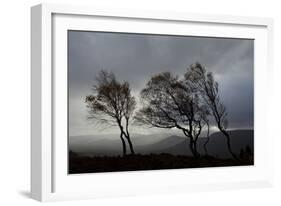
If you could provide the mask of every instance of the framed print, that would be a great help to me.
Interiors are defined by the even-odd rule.
[[[272,185],[272,145],[273,137],[268,133],[267,116],[267,106],[271,96],[267,92],[272,74],[272,19],[263,18],[198,15],[179,13],[153,13],[142,11],[119,11],[47,4],[35,6],[31,9],[32,39],[32,117],[31,193],[33,198],[42,201],[86,198],[155,193],[253,187]]]

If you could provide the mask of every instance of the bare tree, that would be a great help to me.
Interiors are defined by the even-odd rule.
[[[204,99],[204,101],[210,110],[213,116],[218,128],[226,138],[227,143],[227,147],[230,153],[234,159],[239,160],[233,152],[231,146],[230,136],[228,132],[227,131],[228,122],[227,117],[227,113],[226,108],[222,102],[220,98],[218,84],[219,83],[214,80],[214,75],[210,72],[206,72],[206,70],[200,63],[196,63],[192,65],[191,66],[185,74],[185,79],[190,80],[194,81],[193,82],[201,92],[202,99]]]
[[[137,122],[153,127],[169,129],[176,128],[182,131],[185,136],[189,138],[189,147],[193,155],[196,157],[200,156],[197,150],[197,141],[203,127],[201,102],[197,93],[196,90],[185,82],[181,81],[170,73],[166,72],[153,76],[148,82],[145,88],[141,92],[142,107],[135,116]]]
[[[86,96],[85,101],[87,105],[89,115],[88,119],[94,119],[98,120],[98,122],[112,126],[118,126],[120,130],[120,137],[122,144],[123,152],[123,156],[125,156],[127,152],[125,139],[127,139],[130,148],[131,154],[135,153],[131,140],[129,132],[129,124],[136,106],[135,97],[131,96],[131,92],[130,87],[128,82],[121,83],[116,80],[115,75],[111,72],[101,70],[96,78],[96,82],[92,87],[93,94]],[[125,127],[123,126],[125,123]]]

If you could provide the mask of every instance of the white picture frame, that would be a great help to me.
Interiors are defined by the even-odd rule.
[[[118,10],[53,4],[41,4],[31,8],[31,63],[32,79],[31,92],[32,96],[31,103],[32,112],[31,117],[31,197],[40,201],[46,201],[76,199],[157,193],[186,192],[232,189],[255,187],[268,187],[273,185],[273,133],[268,133],[267,116],[267,107],[271,97],[269,92],[266,99],[261,94],[267,94],[273,74],[272,58],[273,44],[273,20],[268,18],[242,17],[180,13]],[[66,91],[67,83],[65,72],[66,47],[65,32],[69,28],[91,30],[125,31],[151,33],[168,33],[167,26],[173,27],[173,34],[192,32],[184,29],[193,26],[196,32],[188,34],[219,37],[255,38],[255,53],[255,165],[240,167],[167,170],[155,171],[121,172],[111,174],[105,173],[82,175],[68,175],[65,170],[67,164],[65,138],[57,138],[65,134],[66,124],[66,114],[60,108],[66,107],[65,103],[67,95]],[[100,25],[96,19],[107,22]],[[159,23],[157,30],[152,26]],[[262,137],[266,137],[265,141],[261,141]]]

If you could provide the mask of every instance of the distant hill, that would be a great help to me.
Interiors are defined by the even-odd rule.
[[[158,152],[164,150],[167,148],[174,146],[183,142],[186,138],[184,137],[177,136],[173,135],[173,136],[166,137],[166,138],[159,141],[155,143],[141,146],[137,146],[136,148],[136,152],[144,154],[155,153],[160,153]]]
[[[176,155],[191,155],[191,153],[188,146],[189,142],[188,138],[174,135],[166,137],[164,137],[158,134],[156,135],[135,135],[133,141],[136,153],[145,154],[155,153],[156,154],[164,153],[168,153]],[[102,138],[93,136],[79,136],[75,137],[69,137],[69,149],[81,155],[90,156],[113,156],[122,154],[122,149],[120,139],[115,137],[109,137],[107,136]],[[253,151],[254,139],[253,134],[253,130],[234,130],[230,131],[231,141],[232,147],[234,152],[239,154],[241,148],[244,148],[248,145]],[[213,156],[227,158],[225,157],[230,157],[229,153],[226,147],[226,139],[220,132],[216,132],[210,136],[210,140],[208,144],[208,153]],[[198,149],[201,154],[204,154],[203,145],[206,139],[207,138],[198,138]],[[153,142],[149,144],[146,142],[150,142],[156,139],[157,142]]]
[[[113,134],[111,135],[94,135],[72,136],[69,137],[69,150],[81,154],[79,155],[94,156],[103,156],[122,155],[122,148],[120,139],[119,135]],[[181,142],[185,139],[177,136],[172,136],[168,137],[166,136],[170,134],[157,134],[149,135],[135,134],[131,134],[132,141],[134,145],[135,151],[138,153],[152,153],[159,150],[176,145],[176,144]]]
[[[245,148],[247,145],[251,148],[252,152],[254,148],[254,131],[252,130],[232,130],[234,131],[229,131],[231,138],[231,143],[232,149],[235,153],[239,154],[241,148]],[[226,144],[226,139],[221,132],[217,132],[215,133],[214,133],[210,136],[210,140],[207,146],[208,151],[209,155],[211,155],[217,157],[224,157],[222,158],[230,157],[230,155],[227,149]],[[186,139],[185,140],[179,143],[178,144],[162,150],[157,152],[159,153],[163,152],[164,153],[168,153],[176,155],[191,155],[191,153],[189,149],[189,141],[190,140]],[[204,151],[203,146],[206,140],[206,138],[199,138],[198,141],[198,151],[202,154],[204,154]]]

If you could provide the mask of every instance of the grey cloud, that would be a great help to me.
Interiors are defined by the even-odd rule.
[[[234,128],[253,128],[253,56],[254,40],[215,38],[172,36],[146,35],[95,32],[69,31],[68,36],[68,59],[69,81],[69,112],[70,126],[71,133],[77,134],[91,131],[92,127],[86,118],[87,112],[84,103],[84,97],[91,92],[90,88],[97,73],[101,69],[109,70],[114,72],[118,79],[129,81],[132,86],[135,93],[138,93],[145,84],[151,75],[165,71],[171,71],[177,74],[183,74],[188,66],[197,61],[205,65],[208,70],[213,72],[219,82],[221,96],[228,110],[230,122],[230,126]]]

